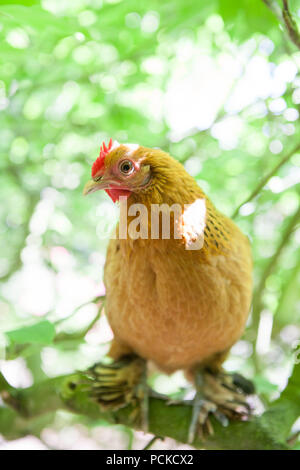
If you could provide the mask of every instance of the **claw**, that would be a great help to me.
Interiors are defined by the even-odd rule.
[[[95,399],[102,409],[110,411],[115,411],[130,404],[133,404],[132,418],[135,422],[138,415],[140,416],[142,428],[146,433],[148,429],[148,391],[146,369],[146,362],[140,358],[133,356],[126,356],[119,360],[109,364],[99,363],[90,368],[87,372],[92,381],[92,385],[90,389],[90,395]]]
[[[229,423],[229,419],[224,414],[217,410],[214,414],[214,415],[217,420],[222,426],[227,427]]]
[[[202,439],[206,436],[213,434],[213,428],[210,419],[211,414],[224,426],[228,426],[230,420],[238,420],[243,421],[248,420],[251,415],[252,409],[246,398],[247,394],[253,393],[254,389],[250,382],[238,374],[229,375],[222,371],[215,373],[210,370],[204,370],[202,373],[202,378],[200,378],[201,371],[196,372],[195,379],[196,389],[196,393],[193,405],[192,417],[188,435],[188,441],[191,445],[194,440],[197,429]]]

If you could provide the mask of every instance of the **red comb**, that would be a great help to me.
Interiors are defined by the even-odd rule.
[[[92,178],[94,178],[99,171],[100,170],[102,169],[104,165],[104,161],[106,156],[110,151],[112,147],[113,141],[112,143],[112,139],[111,138],[107,147],[104,141],[101,147],[100,146],[100,151],[99,156],[95,161],[92,166]]]

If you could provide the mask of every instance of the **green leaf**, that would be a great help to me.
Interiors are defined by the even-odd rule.
[[[63,37],[68,34],[72,34],[78,29],[78,22],[73,18],[60,18],[41,8],[40,4],[33,5],[28,8],[24,5],[20,4],[10,4],[2,5],[0,2],[0,15],[4,20],[7,27],[16,27],[26,28],[31,30],[31,34],[35,34],[39,33],[40,35],[46,31],[49,36],[51,31],[59,37]],[[41,29],[41,24],[44,27]]]
[[[255,385],[256,390],[258,394],[268,394],[274,392],[278,390],[278,386],[274,384],[269,381],[264,377],[262,375],[258,375],[253,378],[253,381]]]
[[[42,321],[33,325],[10,331],[5,333],[11,342],[19,344],[32,343],[47,345],[52,344],[55,334],[55,329],[53,324],[48,321]]]
[[[252,35],[257,32],[268,34],[270,29],[279,24],[275,16],[267,7],[262,0],[242,0],[238,1],[234,0],[218,0],[219,12],[223,19],[228,33],[235,39],[243,41]]]
[[[3,5],[11,4],[15,5],[30,6],[41,2],[38,0],[0,0],[0,6]]]
[[[300,363],[294,365],[294,367],[293,372],[290,378],[287,386],[281,395],[277,402],[282,402],[286,400],[288,400],[297,404],[300,414]]]

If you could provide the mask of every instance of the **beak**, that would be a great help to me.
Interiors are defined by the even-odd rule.
[[[99,190],[111,189],[111,186],[119,186],[119,184],[114,180],[106,178],[108,177],[103,176],[102,178],[97,181],[93,180],[88,181],[85,186],[83,190],[83,195],[85,196]]]
[[[84,187],[83,191],[83,195],[85,196],[101,189],[104,189],[103,184],[103,183],[100,179],[100,181],[89,180]]]

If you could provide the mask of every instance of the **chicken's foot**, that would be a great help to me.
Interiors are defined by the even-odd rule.
[[[193,403],[192,416],[189,428],[188,435],[188,443],[192,444],[195,438],[197,431],[203,436],[205,434],[212,434],[213,431],[211,423],[209,419],[209,415],[213,413],[217,413],[219,419],[223,420],[223,424],[225,424],[224,420],[224,416],[220,417],[216,406],[213,402],[206,399],[202,389],[203,389],[204,383],[203,374],[201,370],[200,370],[195,373],[195,382],[196,392]]]
[[[220,411],[231,420],[246,420],[250,417],[252,410],[247,398],[247,397],[255,392],[252,382],[246,379],[239,374],[233,373],[235,374],[226,373],[224,370],[214,371],[208,368],[204,372],[204,383],[203,390],[204,394],[207,398],[215,403]]]
[[[118,360],[110,363],[98,363],[91,367],[87,372],[92,380],[91,395],[97,402],[104,411],[115,411],[130,404],[133,406],[132,419],[134,422],[139,415],[142,429],[146,432],[148,428],[148,403],[149,389],[147,384],[146,361],[134,355],[125,356]]]
[[[229,374],[223,371],[214,371],[207,368],[195,371],[195,378],[196,394],[194,399],[192,415],[188,436],[188,442],[191,444],[194,440],[197,430],[202,437],[213,434],[213,428],[209,416],[213,416],[224,426],[228,425],[229,420],[247,420],[251,415],[252,410],[247,400],[247,396],[254,393],[254,388],[252,383],[238,374]]]

